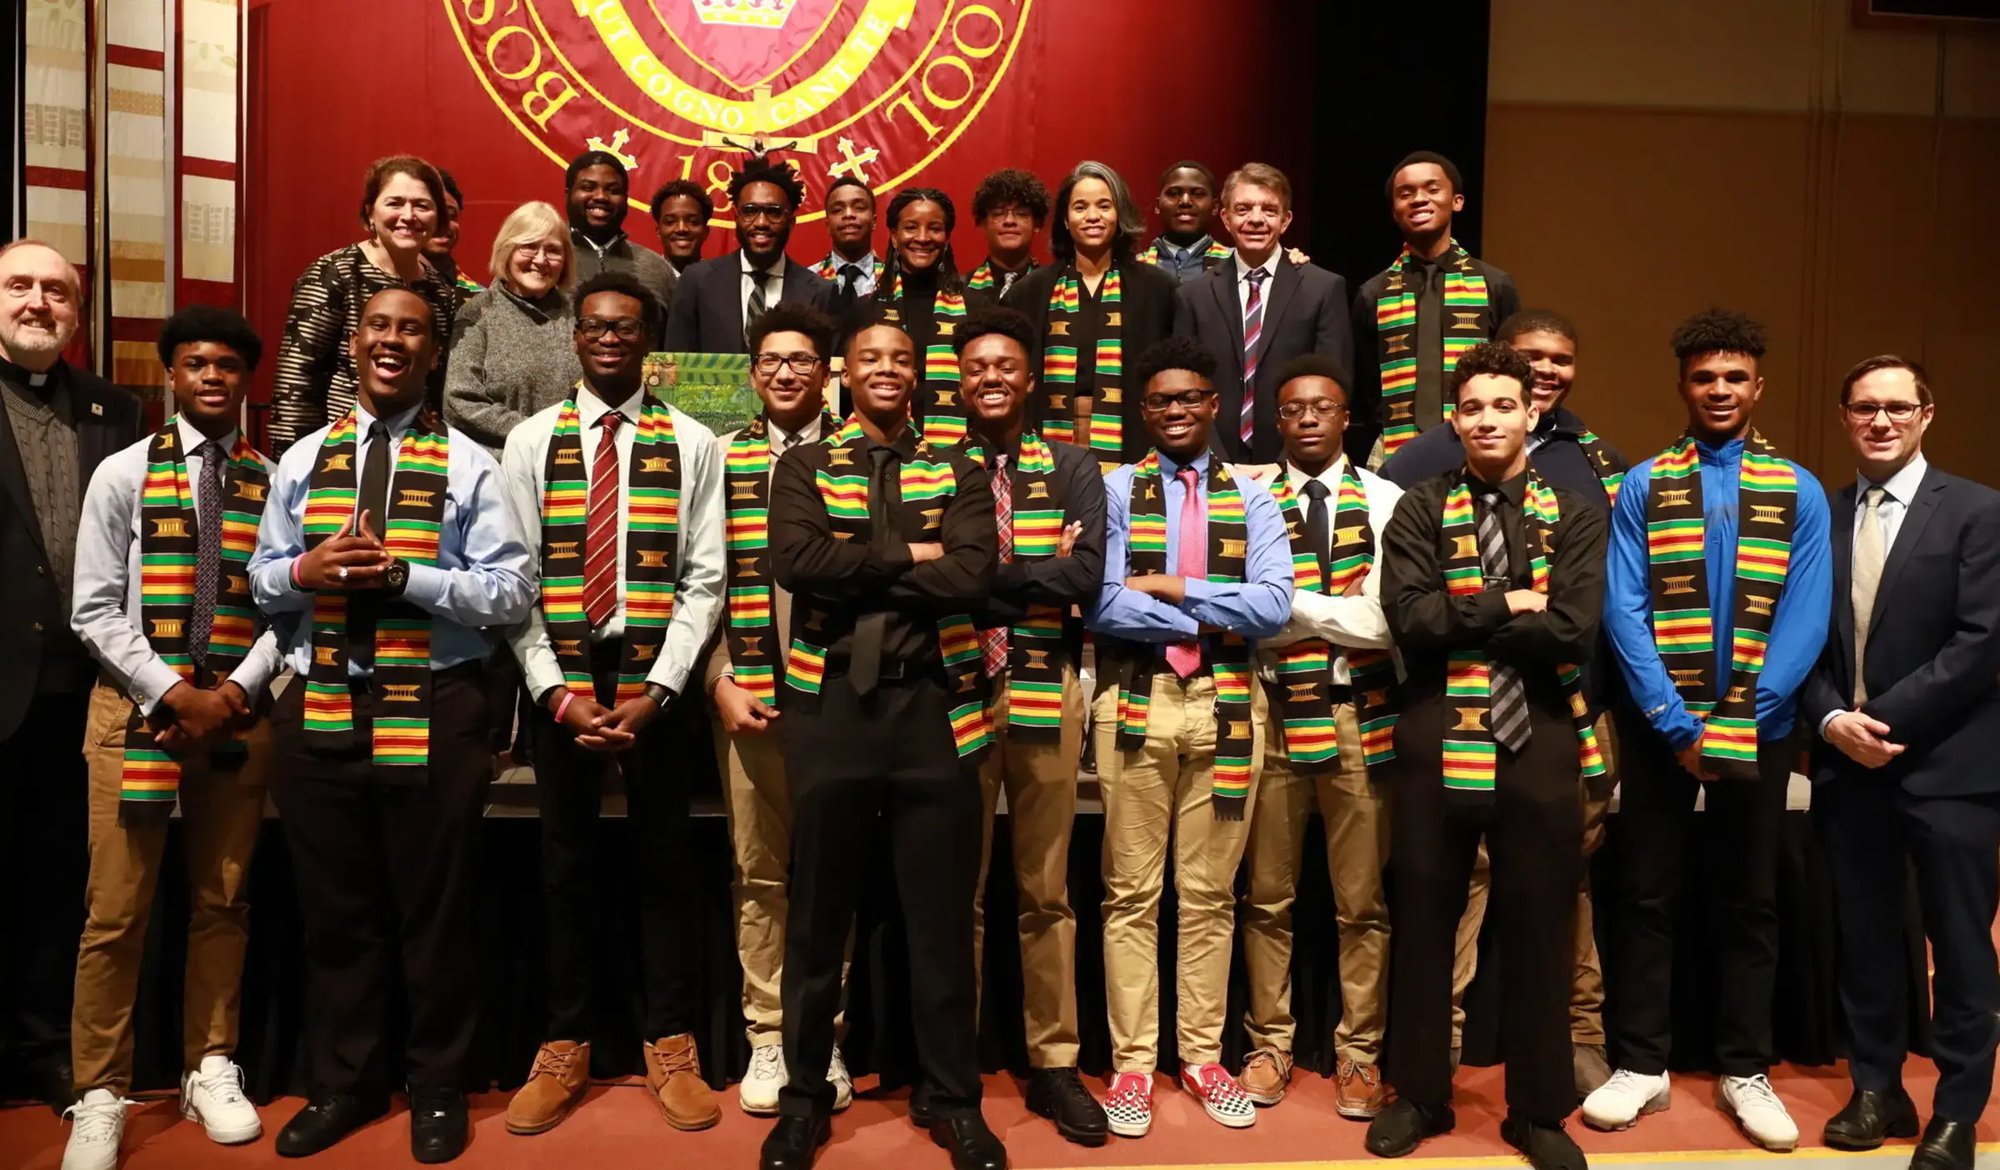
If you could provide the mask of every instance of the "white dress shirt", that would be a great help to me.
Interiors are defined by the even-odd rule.
[[[1927,470],[1927,462],[1920,451],[1905,466],[1881,484],[1884,494],[1877,506],[1877,520],[1880,530],[1885,561],[1892,551],[1903,521]],[[1850,544],[1850,573],[1847,579],[1851,582],[1852,549],[1859,541],[1862,524],[1866,521],[1865,497],[1870,486],[1879,486],[1864,474],[1857,474],[1856,493],[1852,533],[1854,543]],[[1824,739],[1828,725],[1837,716],[1846,713],[1846,708],[1827,712],[1819,724],[1819,735]]]
[[[1310,590],[1294,590],[1291,616],[1278,635],[1259,642],[1260,651],[1280,648],[1305,639],[1324,639],[1333,651],[1332,670],[1335,684],[1348,684],[1350,677],[1343,647],[1385,649],[1392,647],[1391,635],[1380,600],[1380,540],[1403,493],[1401,488],[1365,469],[1355,469],[1367,497],[1368,523],[1376,538],[1376,566],[1363,577],[1362,592],[1353,596],[1329,595]],[[1349,463],[1343,455],[1316,477],[1288,462],[1283,471],[1299,501],[1301,531],[1309,501],[1303,486],[1314,478],[1328,487],[1328,538],[1332,540],[1340,486]]]
[[[1239,308],[1247,315],[1250,296],[1250,286],[1249,273],[1255,268],[1264,270],[1266,274],[1260,296],[1260,303],[1266,310],[1275,286],[1275,279],[1279,264],[1284,255],[1283,247],[1279,247],[1260,265],[1248,265],[1239,250],[1231,257],[1236,271],[1236,286]]]
[[[764,287],[767,310],[777,305],[783,296],[784,277],[789,261],[782,255],[766,270],[759,272],[751,263],[747,251],[738,249],[740,275],[739,304],[741,316],[747,328],[750,321],[749,307],[753,280],[761,279]]]
[[[767,424],[767,438],[770,451],[775,456],[780,456],[792,446],[819,441],[821,437],[821,416],[815,415],[807,424],[794,433],[789,433],[773,421]]]
[[[144,714],[150,715],[166,692],[184,679],[153,650],[141,627],[141,498],[153,437],[151,433],[106,459],[94,472],[82,505],[73,576],[72,628],[99,664]],[[283,666],[275,636],[258,614],[261,631],[239,666],[229,675],[254,703]],[[207,439],[184,418],[175,419],[197,515],[203,495],[203,458],[194,453]],[[226,452],[234,447],[238,433],[234,429],[217,441]],[[267,475],[275,467],[263,459]]]
[[[646,679],[680,695],[720,617],[725,564],[722,448],[711,429],[670,405],[680,462],[680,502],[674,610],[661,650]],[[503,475],[518,521],[539,549],[547,457],[561,402],[530,417],[509,434],[503,458]],[[538,699],[565,681],[539,602],[525,621],[508,632],[508,640],[520,664],[530,693]],[[645,392],[643,388],[615,407],[625,418],[614,438],[621,468],[621,503],[627,503],[636,427]],[[595,643],[623,638],[628,513],[621,509],[618,524],[616,562],[618,600],[610,618],[590,634]],[[614,408],[586,390],[576,394],[585,470],[593,468],[603,434],[597,422]]]

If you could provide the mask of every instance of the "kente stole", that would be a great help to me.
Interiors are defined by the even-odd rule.
[[[1718,685],[1710,591],[1705,563],[1705,520],[1698,452],[1693,437],[1686,436],[1651,461],[1646,509],[1654,639],[1662,662],[1689,711],[1705,722],[1700,744],[1702,758],[1722,778],[1757,778],[1757,685],[1788,569],[1797,510],[1797,472],[1754,429],[1746,438],[1741,459],[1730,675],[1726,687]]]
[[[1305,503],[1292,488],[1289,475],[1280,474],[1271,489],[1287,523],[1296,591],[1342,597],[1349,586],[1373,570],[1376,548],[1364,486],[1349,463],[1345,467],[1332,519],[1333,548],[1327,575],[1322,575],[1318,556],[1307,540]],[[1317,775],[1337,768],[1339,753],[1331,693],[1333,650],[1325,639],[1305,639],[1277,650],[1278,695],[1287,755],[1295,771]],[[1393,759],[1394,709],[1389,697],[1395,680],[1392,656],[1385,649],[1345,648],[1365,762],[1371,766]]]
[[[1598,475],[1611,504],[1615,505],[1618,492],[1626,473],[1615,468],[1608,443],[1591,431],[1585,428],[1578,435],[1579,445],[1591,467]]]
[[[958,322],[967,315],[964,293],[948,291],[940,285],[933,298],[934,335],[924,349],[922,369],[919,379],[920,401],[927,403],[920,428],[924,441],[941,448],[963,444],[968,433],[965,407],[960,397],[961,385],[958,359],[953,340]],[[904,294],[899,270],[886,291],[878,290],[877,300],[885,306],[883,320],[909,328],[899,302]]]
[[[966,285],[968,291],[977,292],[991,292],[998,287],[999,282],[990,257],[984,260],[967,276]],[[1019,276],[1024,277],[1035,270],[1039,265],[1031,259],[1026,267]]]
[[[767,416],[760,414],[733,439],[725,455],[726,539],[729,557],[725,635],[734,683],[774,708],[777,702],[776,657],[779,644],[774,628],[773,583],[768,541],[769,488],[772,463]],[[823,412],[820,418],[820,442],[826,442],[840,426],[830,414]]]
[[[1070,658],[1063,630],[1066,607],[1032,603],[1021,621],[1009,626],[1008,671],[1008,726],[1019,740],[1056,743],[1061,736],[1063,671]],[[1016,459],[1007,469],[1011,489],[1014,562],[1048,560],[1056,555],[1065,519],[1064,501],[1055,498],[1053,477],[1055,463],[1052,451],[1041,437],[1031,431],[1022,434]],[[989,456],[976,441],[963,449],[966,457],[984,465]]]
[[[1101,313],[1098,338],[1092,358],[1095,382],[1088,436],[1077,437],[1071,408],[1080,357],[1074,341],[1074,327],[1082,307],[1082,281],[1073,264],[1066,267],[1052,288],[1046,314],[1041,381],[1047,395],[1046,418],[1041,429],[1049,439],[1085,446],[1098,458],[1102,471],[1120,465],[1123,436],[1122,338],[1122,276],[1116,267],[1107,271],[1099,287],[1095,309]]]
[[[1232,254],[1232,248],[1211,238],[1208,244],[1201,253],[1205,271],[1221,261],[1228,259]],[[1163,249],[1165,245],[1162,239],[1156,238],[1152,243],[1138,253],[1136,257],[1141,262],[1157,266],[1163,265],[1168,261]]]
[[[191,685],[206,688],[225,678],[243,662],[256,637],[256,614],[246,573],[267,496],[269,477],[265,465],[240,432],[224,468],[220,562],[214,615],[203,664],[197,669],[188,635],[196,592],[198,549],[197,517],[177,422],[171,417],[150,441],[140,506],[140,626],[154,652]],[[164,824],[176,805],[182,771],[180,763],[157,745],[151,726],[135,707],[127,724],[118,816],[120,825]],[[234,737],[215,747],[210,757],[217,766],[235,766],[243,760],[243,743]],[[247,694],[253,706],[261,696]]]
[[[1446,729],[1442,753],[1444,786],[1449,790],[1488,799],[1494,791],[1497,747],[1491,725],[1490,661],[1481,648],[1463,647],[1450,652],[1445,694],[1447,706],[1457,713],[1458,722]],[[1475,595],[1487,588],[1478,542],[1476,508],[1469,488],[1462,477],[1445,497],[1442,516],[1442,569],[1448,592],[1455,597]],[[1531,555],[1531,589],[1548,594],[1553,533],[1560,520],[1559,502],[1553,490],[1531,468],[1522,504],[1526,541]],[[1560,664],[1555,668],[1569,705],[1583,780],[1601,776],[1606,771],[1582,688],[1581,670],[1577,664]]]
[[[352,599],[378,607],[374,644],[373,686],[380,706],[371,726],[371,759],[376,766],[415,771],[428,765],[432,684],[430,616],[410,602],[356,593]],[[415,565],[435,566],[448,485],[449,437],[440,419],[426,406],[403,431],[395,457],[387,517],[379,520],[387,554]],[[358,744],[346,647],[350,594],[337,589],[315,593],[311,629],[312,660],[304,684],[304,731],[307,744],[318,751],[343,751]],[[357,515],[357,416],[352,409],[329,429],[321,444],[321,462],[310,478],[303,524],[306,548],[316,548]]]
[[[633,448],[620,499],[627,519],[622,594],[624,621],[618,679],[613,705],[643,696],[648,673],[657,661],[674,611],[677,583],[681,477],[672,411],[650,392],[645,395],[633,431]],[[596,694],[589,647],[591,628],[585,609],[585,549],[590,481],[583,447],[580,417],[574,389],[558,414],[545,460],[540,555],[542,612],[552,647],[570,691],[588,696]]]
[[[957,753],[962,758],[978,757],[993,742],[985,709],[981,644],[970,615],[950,615],[938,619],[939,644],[949,690],[950,716]],[[869,479],[866,467],[854,457],[864,430],[852,418],[831,437],[828,465],[814,473],[836,539],[866,542],[872,537],[869,519]],[[923,539],[935,540],[940,536],[943,510],[959,488],[949,452],[926,440],[919,442],[913,458],[899,463],[899,496],[904,504],[927,503]],[[804,597],[796,598],[795,632],[786,667],[786,683],[805,694],[819,694],[824,684],[826,649],[805,640],[804,632],[823,628],[822,615]]]
[[[1386,456],[1391,456],[1420,432],[1414,416],[1418,358],[1414,351],[1417,338],[1417,296],[1408,286],[1409,275],[1420,263],[1406,244],[1395,263],[1387,270],[1384,290],[1376,304],[1376,319],[1379,336],[1382,439]],[[1490,304],[1485,276],[1476,269],[1471,254],[1454,240],[1439,262],[1446,272],[1441,304],[1448,318],[1442,323],[1441,379],[1449,379],[1461,354],[1487,339],[1486,315]],[[1442,406],[1446,421],[1453,413],[1453,397],[1446,393]]]

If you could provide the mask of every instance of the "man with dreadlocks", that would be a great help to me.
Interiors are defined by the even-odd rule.
[[[788,260],[785,251],[805,189],[791,165],[760,157],[747,161],[732,177],[727,191],[734,207],[739,250],[690,265],[682,273],[664,332],[667,351],[724,354],[748,353],[748,327],[782,299],[826,311],[834,295],[834,285],[807,268]]]
[[[1791,770],[1797,694],[1824,646],[1833,602],[1828,502],[1818,482],[1753,428],[1752,415],[1764,388],[1758,365],[1767,347],[1764,328],[1740,312],[1711,309],[1684,320],[1671,337],[1688,428],[1669,449],[1631,469],[1613,506],[1605,625],[1639,717],[1621,718],[1622,796],[1612,977],[1618,1071],[1582,1105],[1586,1123],[1616,1130],[1668,1105],[1674,907],[1695,822],[1696,796],[1705,798],[1701,825],[1719,899],[1718,1102],[1752,1140],[1770,1150],[1791,1150],[1799,1132],[1765,1075],[1772,1060],[1771,1012],[1778,951],[1777,848]]]

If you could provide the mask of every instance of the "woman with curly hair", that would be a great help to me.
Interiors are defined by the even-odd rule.
[[[786,259],[785,251],[805,190],[792,166],[765,158],[752,158],[735,172],[727,188],[740,249],[685,268],[667,321],[665,349],[674,352],[741,354],[749,352],[745,335],[764,312],[782,300],[804,303],[826,312],[834,287],[808,269]]]
[[[940,189],[918,187],[900,191],[888,205],[891,250],[872,299],[883,308],[884,319],[901,327],[914,341],[919,357],[919,381],[911,402],[911,414],[927,440],[948,446],[963,442],[967,434],[966,409],[960,397],[960,378],[954,334],[970,308],[994,303],[987,293],[969,290],[956,265],[950,240],[956,225],[955,205]]]

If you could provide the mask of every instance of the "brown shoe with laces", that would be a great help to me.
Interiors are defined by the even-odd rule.
[[[679,1034],[646,1044],[643,1052],[648,1085],[668,1125],[683,1131],[702,1130],[716,1125],[720,1118],[720,1109],[713,1092],[702,1076],[695,1041],[691,1034]]]
[[[1238,1087],[1246,1098],[1258,1106],[1272,1106],[1278,1104],[1285,1096],[1293,1066],[1291,1054],[1265,1046],[1250,1053],[1237,1080]]]
[[[527,1080],[509,1101],[505,1116],[506,1129],[513,1134],[530,1135],[546,1132],[561,1123],[583,1100],[589,1085],[590,1048],[587,1042],[551,1041],[540,1045]]]
[[[1336,1077],[1336,1110],[1343,1117],[1355,1120],[1372,1120],[1381,1112],[1387,1102],[1388,1090],[1375,1064],[1343,1059],[1338,1062]]]

